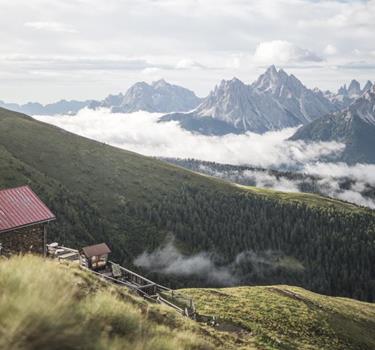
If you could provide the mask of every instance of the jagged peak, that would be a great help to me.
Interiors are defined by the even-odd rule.
[[[345,83],[344,85],[339,88],[338,90],[338,94],[341,95],[346,95],[347,93],[347,87]]]
[[[360,89],[360,83],[355,79],[351,80],[351,81],[349,85],[348,90],[351,90],[356,89],[354,90]]]
[[[170,85],[166,80],[162,78],[163,79],[160,79],[156,81],[152,82],[151,86],[156,87],[163,87],[169,85]]]
[[[232,87],[239,86],[243,86],[246,84],[241,81],[241,80],[236,77],[232,77],[234,78],[227,80],[223,79],[217,87],[217,88]]]
[[[365,85],[362,91],[363,93],[371,89],[374,85],[370,80],[368,80]]]
[[[275,65],[272,65],[268,67],[265,73],[267,74],[268,73],[273,74],[277,74],[277,69]]]

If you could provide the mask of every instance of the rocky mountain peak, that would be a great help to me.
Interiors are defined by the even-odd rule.
[[[254,88],[262,92],[266,92],[271,93],[275,95],[286,95],[290,96],[294,94],[300,95],[302,90],[306,89],[302,83],[293,75],[289,75],[282,69],[277,70],[275,66],[273,65],[267,69],[265,73],[260,76],[252,86]]]
[[[361,90],[360,83],[356,80],[355,79],[351,81],[347,91],[349,96],[351,97],[360,96],[361,94]]]
[[[159,79],[159,80],[152,82],[151,86],[155,88],[162,88],[166,86],[171,85],[163,79]]]
[[[364,93],[372,88],[374,85],[370,80],[368,80],[364,87],[362,91],[362,93]]]

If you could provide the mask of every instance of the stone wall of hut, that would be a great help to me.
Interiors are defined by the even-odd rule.
[[[17,230],[0,233],[0,242],[3,248],[3,253],[8,254],[28,253],[32,253],[43,254],[44,250],[44,224],[40,224],[22,228]]]

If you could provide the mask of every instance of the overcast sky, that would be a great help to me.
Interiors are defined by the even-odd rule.
[[[71,99],[102,98],[108,94],[124,91],[133,83],[141,80],[152,81],[162,77],[171,82],[183,85],[194,90],[200,96],[206,95],[212,87],[222,79],[235,76],[246,82],[251,82],[269,65],[273,63],[296,75],[308,86],[335,89],[353,77],[362,82],[368,79],[375,80],[375,0],[366,1],[304,0],[264,0],[260,1],[240,0],[0,0],[0,100],[21,102],[32,101],[48,102],[63,98]]]

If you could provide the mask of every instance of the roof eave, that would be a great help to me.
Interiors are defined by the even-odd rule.
[[[56,217],[54,217],[49,219],[48,219],[23,225],[10,228],[4,230],[0,230],[0,233],[3,233],[18,230],[27,227],[38,225],[45,223],[47,223],[56,220]]]

